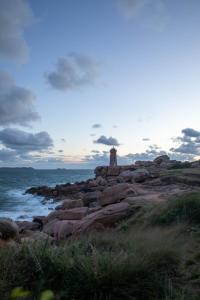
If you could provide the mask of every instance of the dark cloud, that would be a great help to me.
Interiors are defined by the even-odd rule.
[[[33,104],[35,96],[31,91],[22,87],[17,86],[12,78],[8,73],[4,72],[0,72],[0,125],[3,126],[14,124],[25,126],[29,125],[29,123],[38,120],[39,116],[37,112],[35,112]]]
[[[171,148],[170,151],[176,153],[189,155],[194,157],[200,155],[200,131],[195,130],[191,128],[186,128],[182,130],[182,136],[179,136],[174,139],[174,141],[178,143],[178,146],[176,147]]]
[[[97,129],[102,127],[102,125],[98,123],[95,124],[94,125],[93,123],[92,128]]]
[[[0,141],[2,145],[9,149],[15,150],[20,152],[24,152],[41,151],[46,150],[52,147],[53,145],[53,141],[47,132],[43,132],[35,133],[36,134],[26,132],[18,129],[7,128],[0,131]]]
[[[0,58],[12,59],[20,63],[24,63],[28,58],[29,50],[23,35],[26,27],[32,23],[34,19],[32,11],[27,1],[21,0],[1,0],[0,3]]]
[[[0,161],[3,162],[7,161],[12,162],[16,161],[17,157],[17,155],[16,151],[11,150],[7,149],[0,149]]]
[[[176,148],[171,148],[170,150],[173,152],[182,153],[186,154],[199,155],[200,153],[200,146],[199,142],[197,145],[196,143],[191,141],[191,142],[181,144],[181,145]]]
[[[59,153],[63,153],[63,150],[59,149],[61,150],[58,150]]]
[[[77,53],[73,53],[65,57],[59,58],[56,64],[56,70],[49,72],[45,75],[47,81],[52,88],[63,91],[71,90],[75,90],[87,85],[92,85],[94,82],[98,74],[98,63],[91,58]]]
[[[96,140],[93,142],[97,144],[102,144],[110,146],[119,146],[120,144],[116,138],[110,137],[107,138],[107,137],[103,135],[101,136]]]
[[[191,128],[186,128],[182,130],[183,135],[189,137],[200,137],[200,131],[197,131]]]

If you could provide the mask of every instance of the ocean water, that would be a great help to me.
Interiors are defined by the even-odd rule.
[[[33,216],[40,215],[46,215],[57,205],[52,200],[46,201],[42,201],[45,199],[42,197],[25,194],[25,190],[33,186],[45,185],[50,186],[54,186],[57,184],[61,184],[69,182],[72,183],[79,181],[86,180],[95,176],[93,170],[67,170],[63,169],[49,170],[37,170],[29,168],[11,168],[13,169],[5,168],[0,169],[0,218],[2,217],[11,218],[15,220],[31,220]]]

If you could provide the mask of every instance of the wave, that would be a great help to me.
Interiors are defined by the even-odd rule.
[[[14,189],[6,192],[7,196],[7,199],[4,204],[3,208],[0,212],[0,216],[2,217],[11,218],[15,220],[32,220],[33,216],[40,215],[46,215],[52,210],[56,207],[57,204],[52,200],[50,200],[44,201],[44,197],[29,194],[25,194],[23,189]]]

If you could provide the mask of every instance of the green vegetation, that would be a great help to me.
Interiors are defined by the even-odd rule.
[[[180,259],[178,255],[169,245],[164,247],[161,235],[159,243],[150,242],[148,239],[144,240],[142,236],[134,239],[124,235],[111,232],[109,234],[92,236],[78,240],[72,240],[64,245],[50,247],[40,244],[36,244],[32,246],[24,245],[18,248],[3,250],[0,251],[0,264],[3,271],[0,275],[0,299],[8,299],[8,291],[12,290],[15,286],[23,286],[26,290],[30,290],[32,294],[32,298],[26,299],[33,299],[39,295],[42,290],[51,288],[58,299],[165,299],[172,296],[174,292],[174,288],[178,283],[178,270],[180,263]]]
[[[193,226],[199,225],[200,215],[200,196],[197,192],[179,197],[161,205],[149,206],[143,208],[128,219],[119,224],[117,228],[89,235],[70,239],[58,245],[51,246],[43,243],[25,244],[14,247],[0,249],[0,299],[11,299],[11,293],[15,287],[23,287],[16,292],[24,294],[23,299],[31,300],[35,299],[40,300],[42,291],[48,291],[45,297],[55,295],[54,300],[99,300],[103,299],[114,300],[128,299],[143,300],[198,300],[200,291],[200,254],[199,250],[200,230],[193,231]]]
[[[161,181],[168,184],[181,183],[191,186],[195,186],[199,187],[200,185],[200,168],[188,168],[187,164],[184,168],[174,167],[173,169],[165,171],[163,173],[159,174],[160,176]]]
[[[200,225],[200,193],[189,193],[191,194],[186,194],[182,196],[180,196],[170,201],[165,205],[161,204],[161,209],[152,215],[151,219],[151,223],[154,225],[168,225],[172,223],[178,223],[187,222],[187,223],[196,225]]]

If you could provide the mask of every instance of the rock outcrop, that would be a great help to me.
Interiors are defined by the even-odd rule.
[[[11,236],[16,237],[19,233],[23,241],[44,239],[49,235],[52,241],[65,239],[72,235],[76,235],[81,234],[95,230],[104,230],[108,227],[113,227],[118,222],[124,219],[132,212],[146,205],[163,201],[169,196],[184,192],[189,189],[181,183],[175,184],[169,170],[176,168],[189,167],[193,168],[199,166],[200,168],[200,163],[187,163],[170,160],[166,154],[158,157],[153,161],[138,161],[131,165],[125,166],[106,167],[100,166],[95,169],[95,178],[83,182],[79,182],[72,184],[66,184],[58,185],[52,188],[46,186],[29,189],[27,192],[44,196],[46,199],[51,198],[60,203],[54,211],[50,212],[48,216],[38,216],[33,218],[33,222],[18,222],[18,226],[12,223],[8,223],[8,227],[4,230],[0,222],[0,236],[5,238]],[[163,172],[167,175],[162,177]]]
[[[79,234],[81,233],[90,231],[99,227],[95,226],[100,224],[99,228],[101,228],[112,227],[119,221],[128,216],[129,210],[129,204],[127,203],[119,203],[115,204],[109,205],[102,209],[89,215],[83,219],[82,220],[79,224],[77,223],[74,229],[74,234]]]
[[[126,183],[120,183],[111,187],[107,187],[102,193],[99,199],[99,202],[101,206],[103,206],[119,202],[126,198],[129,195],[134,195],[137,193],[134,189],[133,185]]]

